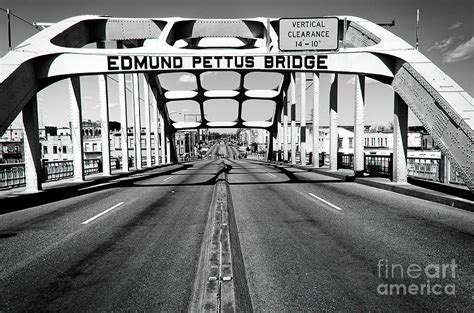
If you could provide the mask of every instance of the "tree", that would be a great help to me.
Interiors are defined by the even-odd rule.
[[[120,131],[121,129],[121,124],[119,122],[113,121],[109,121],[109,127],[110,131]]]

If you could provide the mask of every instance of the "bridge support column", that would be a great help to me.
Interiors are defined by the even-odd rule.
[[[146,139],[146,164],[147,168],[152,166],[151,135],[151,119],[150,114],[151,116],[150,109],[150,93],[148,81],[146,79],[145,74],[143,74],[143,88],[145,117]]]
[[[109,115],[108,106],[107,75],[103,74],[98,75],[98,83],[99,101],[101,117],[101,142],[102,166],[103,176],[111,176],[110,147]],[[105,48],[105,42],[97,42],[97,48],[101,49]]]
[[[313,168],[319,168],[319,96],[320,92],[319,91],[320,86],[319,82],[319,78],[317,74],[313,72],[313,112],[312,116],[313,124],[313,137],[312,158]]]
[[[156,98],[154,96],[156,93],[154,88],[152,88],[152,93],[151,100],[152,110],[153,124],[154,140],[155,144],[154,149],[155,162],[154,164],[155,166],[160,164],[160,147],[159,126],[159,110],[158,110]]]
[[[141,126],[140,105],[139,82],[138,74],[133,72],[132,76],[133,90],[133,96],[134,102],[133,100],[134,112],[134,135],[135,157],[135,168],[138,170],[142,169],[142,164],[141,159],[142,161],[141,140]]]
[[[287,162],[289,158],[288,157],[288,107],[287,98],[285,95],[283,102],[283,141],[282,139],[283,145],[283,161]]]
[[[279,156],[282,150],[282,123],[280,122],[278,122],[277,127],[276,147],[276,155],[275,159],[276,161],[280,161]]]
[[[24,136],[24,150],[25,172],[26,192],[34,192],[42,189],[41,151],[41,147],[39,139],[38,118],[37,99],[35,95],[23,109],[22,113]]]
[[[295,73],[292,73],[291,76],[290,86],[291,90],[290,105],[290,109],[291,129],[291,162],[292,164],[296,164],[296,92]]]
[[[128,161],[129,157],[128,142],[128,127],[127,110],[126,91],[126,87],[125,74],[117,74],[118,82],[118,97],[120,112],[120,123],[121,127],[120,131],[121,137],[121,149],[122,163],[121,161],[122,172],[129,172],[129,165]],[[117,41],[117,48],[120,49],[124,47],[122,41]]]
[[[330,85],[329,104],[330,108],[329,119],[329,141],[330,165],[330,171],[337,171],[338,167],[337,161],[338,147],[338,85],[338,74],[329,74],[330,80]]]
[[[98,78],[99,100],[101,115],[101,141],[102,145],[101,149],[102,157],[102,162],[103,176],[111,176],[110,148],[109,125],[108,100],[106,75],[99,75]]]
[[[171,136],[166,136],[166,163],[171,163],[171,140],[175,141],[174,140],[174,135],[169,135]]]
[[[306,73],[302,72],[300,75],[301,94],[300,97],[301,102],[300,111],[300,165],[306,165]]]
[[[355,75],[355,98],[354,121],[354,174],[357,176],[361,176],[364,170],[364,115],[365,93],[365,76],[361,75]]]
[[[120,117],[121,131],[120,129],[121,137],[121,150],[122,160],[121,164],[122,168],[122,172],[129,172],[129,165],[128,158],[129,160],[128,137],[128,131],[127,110],[126,93],[126,89],[125,74],[118,74],[118,94],[120,110]]]
[[[392,181],[398,183],[407,183],[407,144],[408,122],[408,107],[401,97],[395,93],[394,102],[394,117],[393,150],[393,158]]]
[[[274,133],[268,132],[268,141],[267,158],[266,156],[267,161],[273,161],[274,159],[274,142],[275,144],[274,137],[276,135],[272,134]]]
[[[163,117],[159,112],[159,121],[160,135],[160,139],[161,157],[161,161],[163,164],[167,163],[166,152],[166,141],[164,125],[164,121]]]
[[[70,107],[71,129],[71,136],[73,156],[74,181],[78,182],[80,181],[84,181],[84,166],[83,145],[82,122],[82,116],[80,82],[80,77],[69,77],[69,95]]]

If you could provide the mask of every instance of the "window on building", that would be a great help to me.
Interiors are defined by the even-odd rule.
[[[349,138],[349,148],[353,148],[353,138]]]
[[[146,139],[142,138],[140,142],[141,144],[141,148],[144,149],[146,148]]]
[[[53,146],[53,154],[57,154],[58,152],[58,147],[57,146]]]
[[[90,152],[90,144],[89,143],[85,143],[84,148],[85,152]]]
[[[62,151],[63,153],[67,153],[67,146],[63,146]]]
[[[43,146],[43,154],[46,155],[48,154],[48,147],[47,146]]]
[[[93,143],[92,147],[92,151],[95,152],[99,151],[98,150],[98,148],[97,143]]]
[[[338,138],[338,147],[340,150],[343,146],[343,138]]]
[[[388,147],[388,139],[386,138],[384,139],[385,143],[385,147]]]

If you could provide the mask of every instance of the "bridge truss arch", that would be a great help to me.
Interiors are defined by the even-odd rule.
[[[77,82],[76,77],[87,75],[142,73],[155,99],[167,133],[171,134],[180,129],[226,127],[264,128],[273,133],[277,132],[281,113],[290,95],[288,89],[295,72],[342,74],[353,74],[372,78],[392,86],[401,101],[411,109],[434,139],[442,151],[461,173],[466,184],[472,191],[474,184],[473,145],[474,137],[474,102],[464,90],[423,55],[396,35],[370,21],[350,16],[338,16],[340,48],[336,51],[314,52],[283,52],[279,50],[278,18],[226,19],[158,18],[123,18],[87,15],[70,18],[55,24],[28,39],[0,59],[0,133],[3,133],[20,112],[26,110],[37,92],[56,81],[67,78]],[[196,108],[194,122],[181,121],[170,117],[173,107],[185,102]],[[227,88],[213,89],[206,80],[214,76],[227,78],[235,83]],[[261,120],[252,120],[246,109],[253,106],[267,107],[270,114]],[[210,115],[218,106],[218,102],[232,112],[225,120],[214,120]],[[180,89],[166,81],[175,79],[184,76],[194,86]],[[90,46],[98,42],[97,48]]]

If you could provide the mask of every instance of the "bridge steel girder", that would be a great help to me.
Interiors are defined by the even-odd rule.
[[[372,22],[352,16],[336,16],[341,20],[347,20],[344,46],[337,51],[318,53],[305,52],[304,56],[327,55],[327,68],[308,68],[304,67],[266,68],[264,62],[265,56],[300,57],[301,53],[280,52],[278,48],[277,19],[260,18],[239,20],[229,23],[224,20],[203,20],[176,18],[139,19],[86,15],[70,18],[55,24],[28,39],[0,59],[0,134],[2,134],[35,94],[55,81],[73,76],[133,72],[147,72],[162,73],[168,71],[206,71],[205,67],[189,66],[193,57],[207,57],[217,55],[240,57],[252,56],[254,60],[254,66],[250,68],[238,68],[234,65],[218,69],[240,72],[251,71],[267,71],[285,73],[300,71],[316,73],[324,72],[333,73],[360,74],[390,84],[419,119],[449,160],[461,174],[465,183],[472,191],[474,187],[474,104],[472,98],[457,84],[430,61],[402,39]],[[109,70],[108,56],[125,56],[180,56],[184,65],[181,69],[153,70],[140,68]],[[252,41],[265,43],[250,49],[237,49],[235,54],[221,48],[205,49],[194,49],[202,37],[217,37],[221,34],[237,37],[247,44]],[[81,48],[87,44],[107,40],[122,41],[129,49],[103,49]],[[178,40],[188,40],[189,48],[182,49],[172,44]],[[268,130],[273,129],[278,118],[274,115],[272,125],[264,128]],[[168,115],[168,130],[173,131]],[[212,23],[222,28],[212,28]]]

